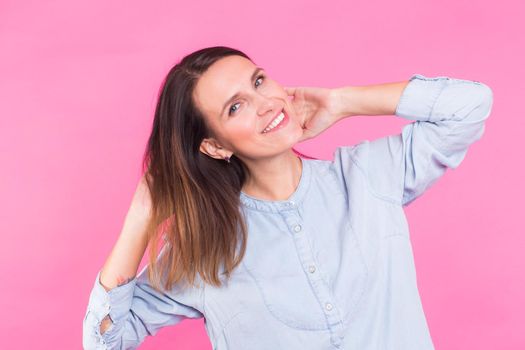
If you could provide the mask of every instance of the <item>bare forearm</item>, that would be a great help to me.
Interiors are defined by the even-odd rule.
[[[102,269],[100,276],[100,283],[108,290],[126,283],[135,277],[139,265],[147,246],[147,240],[144,231],[145,224],[139,216],[135,215],[134,211],[130,210],[127,214],[123,229],[115,244]]]
[[[350,116],[363,115],[393,115],[399,102],[402,93],[408,82],[408,81],[395,82],[371,85],[363,86],[347,86],[336,89],[339,109],[338,117],[342,118]]]
[[[142,234],[138,234],[142,227],[141,221],[135,217],[133,211],[129,211],[122,231],[117,241],[105,263],[101,271],[100,278],[100,282],[107,291],[130,282],[136,275],[138,267],[146,249],[147,245],[146,235]],[[100,331],[102,335],[112,325],[112,321],[108,313],[101,323]]]

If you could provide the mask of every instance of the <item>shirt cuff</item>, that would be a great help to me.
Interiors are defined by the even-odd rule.
[[[419,74],[415,74],[409,78],[409,82],[403,91],[395,111],[395,115],[410,120],[430,121],[431,114],[434,106],[439,96],[450,78],[445,76],[429,77]]]
[[[96,276],[95,283],[90,296],[89,309],[95,316],[98,322],[101,322],[103,318],[109,314],[114,324],[119,323],[122,319],[126,317],[131,307],[134,293],[134,289],[137,282],[136,277],[132,280],[123,285],[115,287],[108,291],[104,288],[100,282],[100,277],[101,271],[99,271]]]

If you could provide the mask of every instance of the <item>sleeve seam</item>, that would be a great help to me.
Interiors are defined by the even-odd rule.
[[[410,196],[406,197],[407,199],[405,200],[405,194],[404,196],[405,191],[404,189],[405,185],[406,169],[406,157],[403,165],[404,169],[403,180],[402,189],[403,187],[402,193],[402,197],[401,206],[404,206],[409,202],[416,198],[419,195],[416,193],[414,193]],[[427,171],[430,165],[431,157],[429,157],[426,164],[424,173],[427,173]],[[423,193],[428,188],[429,187],[427,187],[423,189]]]

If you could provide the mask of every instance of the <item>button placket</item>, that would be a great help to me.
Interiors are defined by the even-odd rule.
[[[310,280],[312,288],[318,299],[323,312],[326,316],[331,334],[332,342],[336,347],[341,344],[341,340],[338,334],[342,333],[342,323],[337,307],[333,303],[333,297],[330,291],[330,287],[326,283],[318,272],[318,266],[315,260],[314,248],[309,244],[307,232],[301,219],[298,214],[289,212],[286,216],[286,221],[291,232],[292,232],[303,268],[306,273],[306,277]]]

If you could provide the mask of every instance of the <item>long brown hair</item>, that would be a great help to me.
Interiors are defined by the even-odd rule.
[[[196,285],[197,273],[204,282],[221,287],[220,273],[228,278],[243,258],[246,249],[247,227],[240,206],[240,193],[248,173],[247,166],[233,154],[230,163],[203,154],[199,149],[203,139],[214,135],[192,97],[197,81],[214,62],[226,56],[237,55],[250,59],[244,52],[224,46],[216,46],[201,49],[186,56],[169,71],[162,84],[157,101],[152,129],[143,158],[142,165],[152,201],[151,218],[147,228],[149,247],[149,263],[148,276],[154,288],[160,291],[163,287],[168,290],[177,282],[183,286]],[[159,244],[165,244],[159,257]],[[291,148],[299,157],[304,155]]]

